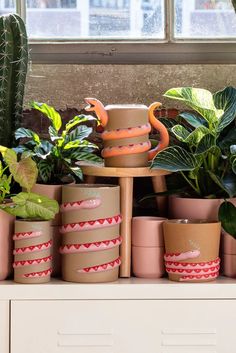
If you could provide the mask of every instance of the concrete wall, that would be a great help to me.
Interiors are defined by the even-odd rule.
[[[58,108],[74,107],[80,109],[84,107],[83,98],[90,96],[100,99],[104,104],[121,103],[143,103],[148,105],[154,101],[162,101],[167,108],[178,107],[182,108],[174,101],[163,99],[162,96],[166,90],[172,87],[183,86],[191,86],[205,88],[214,92],[228,85],[232,85],[236,87],[236,65],[32,65],[28,77],[25,99],[25,108],[30,100],[34,100],[48,103]]]

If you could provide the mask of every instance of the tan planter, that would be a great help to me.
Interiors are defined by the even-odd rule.
[[[119,231],[119,225],[121,221],[120,212],[120,195],[119,186],[84,184],[78,185],[69,185],[63,186],[62,198],[63,202],[61,206],[63,226],[61,227],[62,239],[61,254],[62,252],[62,276],[64,280],[74,282],[102,282],[115,281],[118,277],[118,269],[120,264],[119,253],[119,246],[121,242]]]
[[[14,223],[15,217],[10,215],[4,211],[0,210],[0,280],[4,280],[11,274],[12,270],[12,255],[13,243],[12,236],[14,228]]]
[[[132,266],[133,272],[136,277],[151,278],[158,278],[162,277],[165,272],[164,265],[164,245],[163,232],[162,225],[165,218],[155,217],[134,217],[132,220]]]
[[[221,228],[220,222],[212,221],[170,220],[163,223],[165,247],[166,251],[165,258],[165,265],[170,280],[177,281],[200,282],[214,280],[219,274],[220,263],[219,256],[219,251]]]
[[[51,222],[53,228],[52,231],[52,240],[53,244],[52,249],[52,275],[53,277],[57,277],[61,275],[61,257],[59,251],[61,244],[61,235],[59,229],[62,224],[61,215],[60,211]],[[32,192],[33,192],[46,196],[57,201],[60,205],[62,201],[62,185],[37,184],[33,187]]]
[[[228,277],[235,278],[236,276],[236,239],[232,237],[232,236],[225,232],[223,232],[223,253],[222,257],[223,263],[223,274]]]
[[[15,233],[13,237],[15,243],[14,246],[14,261],[13,265],[14,269],[14,281],[20,283],[33,284],[49,282],[52,269],[51,266],[52,258],[51,254],[52,242],[52,229],[50,221],[38,221],[16,220],[15,223]]]

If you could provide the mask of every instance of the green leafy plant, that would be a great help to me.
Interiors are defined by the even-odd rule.
[[[10,194],[11,185],[12,181],[12,176],[7,174],[6,171],[7,167],[4,168],[2,162],[0,162],[0,204],[2,204],[6,198],[6,196]]]
[[[92,120],[96,121],[95,117],[82,115],[76,116],[66,124],[64,129],[62,131],[62,120],[60,114],[52,107],[44,103],[33,102],[31,107],[44,114],[44,116],[50,120],[49,133],[50,140],[41,139],[39,135],[33,131],[25,128],[20,128],[15,131],[15,139],[26,139],[25,142],[17,147],[15,151],[26,154],[31,157],[37,164],[39,175],[39,182],[51,184],[64,182],[65,177],[70,176],[77,177],[82,180],[83,176],[82,171],[77,163],[80,162],[101,163],[102,159],[92,152],[99,147],[85,139],[92,133],[92,128],[82,124]]]
[[[171,135],[178,141],[178,145],[172,145],[159,153],[152,162],[151,168],[157,168],[179,173],[185,182],[184,189],[186,196],[205,198],[221,198],[225,199],[234,197],[236,194],[236,129],[235,125],[236,111],[236,88],[228,87],[214,94],[204,89],[186,87],[188,88],[174,88],[169,90],[165,93],[165,97],[181,101],[194,111],[192,112],[183,112],[179,115],[183,122],[176,124],[169,129]],[[219,209],[219,219],[221,220],[223,228],[232,235],[236,237],[236,209],[230,202],[224,202]],[[175,184],[175,189],[179,188]]]
[[[23,154],[20,160],[18,161],[16,152],[12,149],[0,146],[0,151],[3,157],[4,161],[9,169],[10,173],[9,180],[13,179],[20,184],[19,185],[27,190],[27,192],[20,192],[18,195],[11,197],[11,203],[0,204],[0,209],[1,209],[8,213],[18,217],[33,220],[49,220],[54,218],[55,214],[59,212],[59,207],[57,201],[52,200],[47,197],[30,192],[31,188],[33,187],[36,182],[38,172],[36,164],[31,158]]]

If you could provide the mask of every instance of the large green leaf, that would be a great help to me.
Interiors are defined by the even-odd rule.
[[[59,207],[57,201],[48,198],[48,197],[40,195],[33,193],[29,193],[21,192],[16,196],[12,197],[13,205],[0,205],[0,208],[9,213],[18,217],[27,219],[38,220],[50,220],[54,218],[56,213],[59,211]]]
[[[98,148],[98,146],[96,146],[96,145],[85,140],[81,141],[82,140],[73,140],[75,141],[71,141],[67,143],[64,147],[65,150],[75,148],[87,147]]]
[[[154,159],[152,163],[151,168],[157,169],[161,169],[170,171],[174,172],[183,171],[189,171],[194,169],[198,167],[199,163],[199,160],[192,154],[187,151],[183,148],[179,146],[174,146],[176,147],[169,147],[159,152]]]
[[[50,181],[52,172],[54,167],[53,163],[49,161],[43,160],[44,159],[40,160],[37,166],[38,166],[38,170],[40,179],[45,183],[48,183]]]
[[[189,107],[193,109],[197,112],[210,124],[214,124],[218,122],[218,118],[222,115],[223,112],[219,110],[215,107],[212,93],[209,91],[204,89],[188,87],[179,87],[177,88],[173,88],[167,91],[164,95],[166,97],[182,101]]]
[[[83,140],[86,138],[91,134],[93,129],[90,127],[85,126],[87,125],[81,125],[75,128],[75,129],[68,133],[65,139],[67,143],[68,142],[78,140],[84,141]]]
[[[52,152],[54,147],[50,142],[46,140],[42,140],[39,146],[38,146],[34,149],[35,155],[42,159],[46,159]]]
[[[236,238],[236,209],[234,205],[230,202],[226,201],[222,203],[219,209],[218,215],[219,219],[221,222],[222,226],[225,231],[226,232]]]
[[[223,114],[220,118],[218,128],[219,133],[221,131],[233,121],[236,117],[236,88],[232,87],[227,87],[224,89],[214,94],[214,102],[216,107],[223,110]]]
[[[197,128],[207,123],[206,122],[206,121],[198,115],[190,112],[183,112],[179,114],[179,117],[183,118],[187,123],[193,127]]]
[[[211,134],[207,133],[209,134],[204,135],[200,142],[199,143],[196,149],[195,153],[197,154],[201,154],[206,152],[215,147],[216,147],[215,142],[215,137]]]
[[[103,161],[104,160],[100,157],[92,153],[80,152],[79,153],[78,151],[73,154],[73,159],[74,159],[78,162],[88,162],[96,164],[101,164]]]
[[[52,124],[56,131],[59,131],[62,125],[62,122],[60,114],[52,107],[48,105],[45,103],[32,102],[31,107],[39,111],[45,115],[51,120]]]
[[[171,130],[177,138],[179,140],[182,142],[189,144],[191,146],[197,145],[206,134],[209,134],[210,130],[206,127],[202,125],[195,129],[194,131],[190,132],[181,125],[175,125]]]
[[[74,127],[79,124],[83,122],[92,121],[97,121],[97,118],[94,117],[89,115],[80,115],[76,116],[66,124],[65,129],[62,133],[62,136],[66,136],[69,131]]]
[[[19,162],[10,164],[9,169],[14,179],[21,187],[27,189],[25,190],[30,191],[35,184],[37,179],[38,173],[37,167],[35,162],[29,157],[28,158],[24,158],[19,161]]]
[[[223,180],[219,178],[220,177],[209,170],[207,171],[210,177],[215,184],[219,186],[218,187],[226,193],[227,193],[229,197],[233,197],[234,195],[234,193],[231,188],[229,184],[225,183],[224,182]]]
[[[39,135],[32,131],[32,130],[24,128],[20,128],[15,131],[15,136],[16,140],[22,138],[29,138],[33,140],[36,144],[38,144],[40,143],[40,139]]]
[[[232,145],[236,145],[236,128],[232,128],[234,129],[230,129],[230,130],[227,134],[227,135],[222,138],[221,139],[219,143],[219,145],[222,149],[226,149],[230,147]]]

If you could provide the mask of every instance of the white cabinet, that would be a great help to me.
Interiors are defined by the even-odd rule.
[[[123,353],[234,353],[236,345],[235,325],[236,321],[236,300],[230,300],[60,300],[54,301],[46,300],[18,301],[13,299],[11,311],[11,353]]]
[[[0,299],[0,353],[9,353],[9,301],[4,301],[6,300],[1,301]]]

